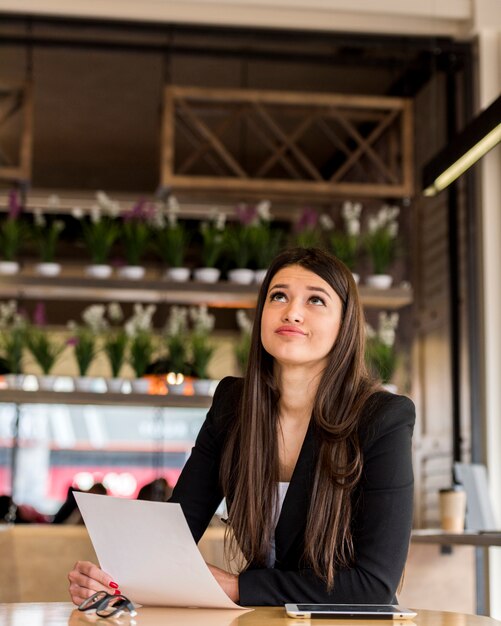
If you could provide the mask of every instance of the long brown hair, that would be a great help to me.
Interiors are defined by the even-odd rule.
[[[272,262],[260,289],[244,386],[235,426],[229,433],[222,458],[220,476],[223,489],[229,500],[229,520],[232,532],[226,547],[230,560],[238,551],[237,544],[247,561],[266,568],[273,528],[273,513],[279,476],[279,462],[276,430],[280,395],[273,372],[273,359],[261,344],[261,318],[271,280],[280,269],[297,264],[316,274],[330,285],[341,299],[343,308],[341,326],[318,386],[311,419],[318,446],[318,453],[305,534],[304,562],[332,589],[336,569],[349,566],[353,562],[354,550],[351,525],[352,511],[352,495],[362,473],[362,454],[357,431],[361,410],[375,388],[366,371],[364,359],[365,334],[363,313],[351,272],[337,259],[318,249],[295,248],[284,251]]]

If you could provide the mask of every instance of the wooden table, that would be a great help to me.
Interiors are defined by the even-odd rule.
[[[138,615],[132,618],[122,616],[119,622],[120,626],[163,626],[167,625],[180,626],[296,626],[308,624],[347,626],[367,626],[371,625],[404,626],[500,626],[501,622],[492,618],[458,613],[423,610],[418,610],[418,616],[411,621],[331,620],[294,619],[287,617],[284,609],[280,607],[259,607],[252,611],[242,611],[211,609],[152,608],[144,607],[138,610]],[[20,603],[18,604],[0,604],[0,625],[5,626],[105,626],[116,626],[118,621],[97,619],[95,616],[87,617],[84,613],[78,612],[71,603]]]

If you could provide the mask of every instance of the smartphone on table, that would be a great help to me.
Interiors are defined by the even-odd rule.
[[[296,618],[323,618],[334,619],[338,618],[347,619],[357,619],[361,620],[370,619],[411,619],[418,614],[413,611],[397,605],[361,604],[311,604],[301,603],[299,604],[286,604],[285,608],[288,616]]]

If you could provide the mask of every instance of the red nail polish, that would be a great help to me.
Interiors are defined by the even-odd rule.
[[[118,589],[116,589],[114,593],[114,595],[121,595],[121,591]]]
[[[115,581],[114,583],[113,581],[109,583],[109,586],[113,589],[118,589],[119,587],[119,586]]]

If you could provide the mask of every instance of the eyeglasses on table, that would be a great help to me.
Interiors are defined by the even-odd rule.
[[[84,612],[93,611],[98,616],[102,618],[116,617],[124,612],[128,612],[132,617],[137,615],[134,604],[125,596],[121,594],[117,595],[110,594],[105,591],[98,591],[90,597],[85,600],[77,607],[79,611]]]

